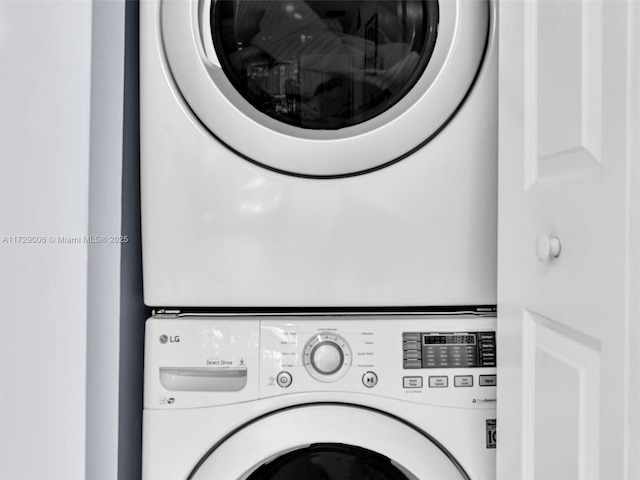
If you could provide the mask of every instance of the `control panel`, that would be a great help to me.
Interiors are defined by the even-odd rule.
[[[429,333],[407,332],[403,333],[403,368],[408,369],[496,367],[496,351],[495,332],[489,331],[482,332],[463,332]]]
[[[495,408],[497,379],[496,368],[495,318],[466,318],[417,318],[409,316],[372,317],[295,317],[287,321],[273,318],[263,320],[261,327],[261,376],[260,395],[264,397],[309,392],[333,392],[371,394],[403,399],[408,401],[460,407],[481,408]]]
[[[323,399],[345,399],[350,394],[383,396],[413,402],[462,408],[495,409],[497,383],[495,317],[394,315],[327,316],[277,316],[230,318],[196,317],[149,319],[146,333],[145,408],[188,408],[219,405],[297,393],[324,395]]]

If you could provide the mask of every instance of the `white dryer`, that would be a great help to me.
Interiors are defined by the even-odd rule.
[[[469,316],[444,317],[415,315],[394,317],[382,322],[376,317],[210,317],[154,318],[147,321],[142,480],[493,480],[495,476],[496,414],[495,319]]]
[[[497,65],[493,2],[484,0],[152,0],[141,3],[141,152],[144,291],[146,305],[162,307],[397,307],[491,305],[496,303]]]

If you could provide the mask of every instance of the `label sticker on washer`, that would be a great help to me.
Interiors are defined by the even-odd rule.
[[[486,419],[486,448],[496,448],[496,419]]]
[[[217,358],[207,358],[206,361],[206,366],[225,367],[229,367],[234,365],[234,361],[231,359],[227,359],[221,358],[215,357]]]

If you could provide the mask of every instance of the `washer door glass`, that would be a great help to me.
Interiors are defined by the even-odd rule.
[[[396,465],[388,458],[375,452],[357,447],[340,444],[316,444],[308,447],[290,452],[265,464],[249,476],[246,480],[293,480],[297,479],[312,480],[331,480],[335,479],[346,480],[418,480],[407,471],[401,471],[401,467]]]
[[[423,480],[468,480],[468,476],[454,457],[425,432],[389,414],[377,410],[343,404],[314,404],[284,409],[250,421],[215,444],[194,468],[188,480]]]
[[[219,0],[212,5],[211,24],[214,44],[224,70],[233,84],[246,100],[263,113],[283,122],[308,129],[339,129],[366,121],[389,109],[411,90],[423,72],[433,52],[438,28],[438,3],[434,0],[351,0]]]

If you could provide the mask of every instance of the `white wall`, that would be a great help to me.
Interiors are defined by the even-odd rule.
[[[37,480],[115,479],[118,474],[119,377],[120,277],[120,245],[112,244],[61,243],[59,236],[82,238],[88,235],[121,235],[124,32],[124,0],[94,1],[85,0],[15,1],[2,0],[0,8],[0,478],[10,480]],[[37,237],[46,243],[26,243],[18,237]]]
[[[85,465],[85,427],[87,280],[88,245],[51,242],[48,237],[88,235],[89,125],[90,103],[91,4],[87,2],[25,2],[1,1],[0,6],[0,229],[0,236],[44,236],[48,243],[35,245],[0,243],[0,478],[15,480],[26,479],[68,480],[84,478]]]

